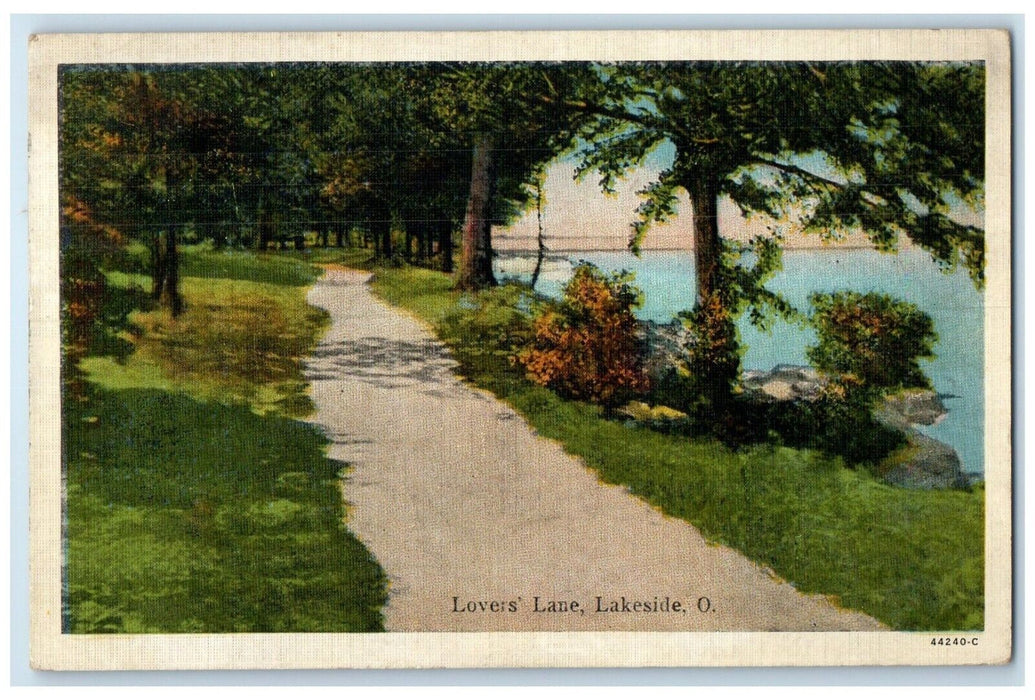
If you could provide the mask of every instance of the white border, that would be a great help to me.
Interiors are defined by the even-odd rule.
[[[549,59],[558,60],[600,59],[901,59],[986,60],[988,64],[987,187],[988,286],[986,293],[986,426],[1010,426],[1010,169],[1009,55],[1007,37],[1001,31],[955,30],[878,30],[635,32],[440,32],[42,35],[30,42],[30,103],[32,144],[30,166],[30,358],[30,459],[32,467],[31,546],[32,661],[35,668],[102,669],[539,667],[543,666],[758,666],[1000,663],[1008,659],[1010,636],[1010,431],[986,429],[986,625],[978,649],[930,647],[931,633],[552,633],[317,635],[206,635],[76,636],[60,634],[60,517],[59,460],[57,287],[56,126],[56,68],[59,63],[309,60]]]

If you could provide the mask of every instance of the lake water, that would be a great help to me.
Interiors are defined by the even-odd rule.
[[[984,473],[984,351],[983,294],[977,290],[964,270],[946,274],[935,265],[927,253],[909,249],[892,256],[867,249],[784,250],[782,270],[766,285],[806,312],[810,293],[844,290],[884,292],[913,303],[932,317],[939,339],[935,347],[936,358],[920,362],[950,411],[938,425],[919,428],[925,433],[956,448],[966,472]],[[644,304],[637,312],[638,317],[664,323],[694,304],[694,260],[690,252],[648,251],[638,258],[627,252],[585,252],[547,259],[537,287],[538,292],[558,297],[571,274],[573,261],[586,260],[605,270],[627,270],[635,273],[635,283],[644,293]],[[761,332],[742,317],[738,326],[746,349],[742,362],[745,369],[769,369],[780,363],[807,365],[805,347],[815,342],[814,332],[778,320],[770,332]],[[502,254],[495,262],[498,278],[513,277],[529,281],[535,258],[527,254]]]

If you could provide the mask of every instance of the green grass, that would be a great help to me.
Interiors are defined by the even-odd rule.
[[[129,273],[110,273],[112,310],[95,353],[80,363],[87,381],[82,397],[65,401],[63,436],[67,480],[67,629],[74,633],[133,632],[335,632],[380,630],[386,580],[376,561],[345,527],[340,475],[348,466],[325,457],[326,438],[314,426],[291,419],[312,410],[298,360],[310,351],[326,322],[323,313],[305,305],[305,287],[318,273],[303,262],[284,257],[187,249],[183,269],[197,275],[182,279],[187,311],[175,321],[163,310],[130,308],[146,304],[147,278]]]
[[[493,392],[524,414],[539,433],[560,442],[569,453],[579,456],[607,482],[626,485],[630,491],[670,514],[693,523],[712,541],[732,546],[805,591],[833,596],[845,607],[862,610],[897,630],[980,630],[983,626],[983,488],[966,491],[912,491],[886,485],[862,470],[847,469],[842,462],[813,452],[767,445],[736,451],[717,442],[663,434],[605,419],[599,408],[558,398],[554,393],[525,380],[506,358],[476,345],[477,334],[455,332],[458,316],[471,317],[493,297],[509,292],[495,290],[473,297],[450,291],[449,278],[432,271],[406,268],[377,270],[374,291],[433,325],[451,346],[466,378]]]
[[[302,251],[284,251],[266,254],[270,257],[279,257],[286,260],[296,260],[318,265],[325,264],[337,264],[360,269],[371,269],[373,253],[370,249],[362,248],[313,247]]]
[[[163,309],[132,311],[121,337],[132,344],[135,351],[129,355],[97,355],[84,359],[79,365],[93,383],[106,388],[153,388],[187,393],[197,398],[246,403],[262,413],[274,412],[295,416],[305,415],[312,409],[299,361],[315,342],[326,323],[326,312],[306,305],[304,288],[284,282],[276,283],[232,279],[184,277],[181,286],[188,308],[175,320]],[[148,279],[141,276],[116,273],[108,276],[113,287],[132,289]],[[303,279],[301,271],[288,275],[277,269],[275,279]],[[288,261],[296,267],[305,268],[301,263]],[[246,276],[252,271],[243,266]],[[284,266],[282,260],[274,268]]]

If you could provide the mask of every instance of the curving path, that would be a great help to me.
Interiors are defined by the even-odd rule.
[[[515,411],[486,393],[464,384],[453,374],[454,363],[446,350],[422,324],[374,298],[366,284],[370,274],[330,268],[309,293],[309,302],[330,312],[331,327],[306,365],[317,412],[312,420],[323,427],[331,441],[329,456],[352,465],[345,482],[349,526],[378,559],[390,578],[390,598],[384,612],[387,631],[612,630],[879,630],[879,623],[860,613],[840,609],[821,596],[805,596],[731,549],[708,544],[693,525],[665,516],[619,487],[602,484],[594,473],[551,441],[539,437]]]

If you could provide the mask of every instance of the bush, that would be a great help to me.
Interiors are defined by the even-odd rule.
[[[684,349],[688,374],[688,391],[697,405],[695,411],[719,418],[724,416],[740,373],[741,350],[734,319],[729,304],[723,302],[719,294],[713,292],[695,310],[684,315],[684,323],[690,331],[688,341]]]
[[[814,294],[809,298],[815,310],[811,320],[818,336],[818,344],[807,349],[808,358],[817,369],[834,375],[852,375],[866,386],[884,388],[915,387],[930,388],[930,381],[919,367],[918,358],[933,358],[933,346],[937,339],[932,319],[912,303],[898,300],[886,294],[843,291],[830,294]]]
[[[865,465],[874,468],[876,464],[905,442],[904,436],[900,431],[881,423],[873,417],[873,406],[878,397],[877,390],[852,383],[847,377],[844,382],[834,382],[824,387],[819,396],[810,401],[803,400],[769,405],[771,412],[769,424],[785,444],[796,447],[816,449],[829,456],[841,456],[850,466]]]
[[[649,389],[649,380],[644,368],[645,349],[638,333],[638,325],[631,311],[639,304],[639,292],[631,283],[627,274],[606,275],[590,264],[582,263],[575,268],[573,277],[565,288],[562,302],[536,316],[533,328],[534,337],[530,346],[518,355],[518,360],[525,368],[530,379],[567,397],[593,402],[610,408],[624,403]]]

